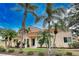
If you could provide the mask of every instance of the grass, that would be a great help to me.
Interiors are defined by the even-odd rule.
[[[28,51],[32,51],[43,52],[47,50],[46,48],[24,48],[23,51],[27,52]]]
[[[7,48],[10,49],[14,49],[16,51],[20,51],[21,50],[25,52],[31,52],[29,51],[39,52],[37,53],[41,52],[44,53],[42,52],[46,53],[47,52],[47,48],[21,48],[23,49],[19,48]],[[79,49],[55,49],[54,52],[61,53],[64,55],[65,54],[68,52],[72,52],[73,56],[79,56]]]
[[[79,49],[56,49],[54,50],[63,54],[67,53],[68,52],[72,52],[73,56],[79,56]]]
[[[34,51],[39,52],[43,52],[47,51],[47,48],[10,48],[8,49],[13,49],[17,51],[21,50],[25,52]]]

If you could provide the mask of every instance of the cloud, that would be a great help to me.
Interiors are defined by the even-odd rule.
[[[4,26],[0,26],[0,28],[6,28]]]

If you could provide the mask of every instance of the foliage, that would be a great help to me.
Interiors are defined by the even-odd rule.
[[[7,29],[3,29],[5,30],[1,30],[0,34],[5,40],[5,42],[12,43],[7,41],[10,41],[12,40],[12,38],[16,37],[17,33],[13,30]],[[8,43],[4,44],[7,45],[7,44]]]
[[[25,51],[20,50],[19,53],[23,53]]]
[[[9,40],[12,40],[12,38],[16,37],[17,33],[16,32],[12,30],[8,30],[9,38]]]
[[[67,57],[68,56],[72,56],[72,52],[66,52]]]
[[[79,6],[78,8],[79,4],[77,3],[73,3],[69,13],[69,17],[68,18],[70,19],[69,24],[68,26],[72,28],[71,29],[73,35],[77,35],[78,37],[79,33]]]
[[[39,35],[38,38],[38,42],[40,45],[41,48],[44,43],[48,44],[49,43],[48,40],[48,32],[44,31],[45,32],[41,32],[37,35]]]
[[[39,52],[38,55],[40,56],[44,56],[44,53],[43,52]]]
[[[33,55],[35,53],[33,51],[29,51],[28,50],[27,55]]]
[[[51,54],[57,56],[60,56],[64,55],[64,54],[58,51],[55,52]]]
[[[71,44],[72,48],[79,48],[79,42],[74,42],[72,43]]]
[[[2,47],[0,47],[0,52],[6,52],[6,49]]]
[[[15,50],[13,49],[9,49],[8,52],[11,53],[15,52]]]

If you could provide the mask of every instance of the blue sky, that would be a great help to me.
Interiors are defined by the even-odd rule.
[[[0,6],[0,28],[6,28],[16,30],[16,31],[20,28],[21,28],[22,21],[23,17],[23,9],[19,10],[21,11],[16,11],[11,8],[17,8],[19,7],[15,4],[11,3],[8,3],[4,4],[6,3],[1,3]],[[30,26],[34,26],[40,28],[42,27],[42,21],[41,21],[37,24],[34,23],[34,16],[33,18],[32,14],[28,14],[26,22],[26,27]],[[44,12],[45,8],[45,4],[39,3],[41,4],[34,4],[37,5],[39,8],[35,11],[38,15],[42,15]],[[62,7],[66,8],[66,9],[70,7],[70,4],[64,3],[56,3],[58,4],[54,4],[53,7],[54,8],[58,8]]]

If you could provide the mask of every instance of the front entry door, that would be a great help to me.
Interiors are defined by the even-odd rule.
[[[27,39],[27,47],[29,47],[29,39]]]
[[[35,39],[32,39],[32,46],[35,46]]]

